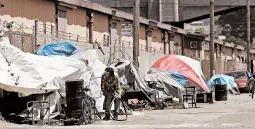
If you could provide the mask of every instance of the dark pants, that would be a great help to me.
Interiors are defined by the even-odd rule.
[[[112,101],[114,98],[114,97],[113,93],[106,93],[103,105],[103,110],[104,108],[106,117],[110,117],[110,109],[111,111],[110,107],[111,109],[110,105]],[[118,98],[116,101],[115,99],[114,105],[114,109],[115,113],[118,113],[119,108],[120,104],[120,100]]]

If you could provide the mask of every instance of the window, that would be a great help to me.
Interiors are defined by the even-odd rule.
[[[58,10],[58,17],[61,18],[67,18],[67,12],[63,10]]]
[[[226,73],[226,75],[234,77],[235,79],[246,78],[247,78],[247,76],[246,72],[232,72],[230,73]]]

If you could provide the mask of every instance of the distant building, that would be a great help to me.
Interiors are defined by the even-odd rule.
[[[184,24],[184,28],[186,33],[201,35],[206,36],[206,37],[209,36],[209,32],[210,28],[208,25],[205,25],[204,21],[195,21],[197,22],[193,22],[188,24]]]

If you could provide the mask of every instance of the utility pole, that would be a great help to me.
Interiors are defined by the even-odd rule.
[[[251,1],[249,0],[247,0],[247,71],[250,72],[251,72],[251,68],[249,67],[251,67],[250,62],[250,39],[251,31],[250,33],[251,28],[250,21],[251,23],[250,18],[251,18],[250,11],[250,7]]]
[[[211,78],[213,76],[215,72],[214,55],[214,37],[215,39],[214,34],[214,0],[210,0],[210,45],[209,43],[210,51],[210,74]]]
[[[139,20],[140,16],[140,0],[135,0],[134,5],[133,23],[133,58],[134,62],[137,66],[138,68],[139,61],[138,63],[139,47],[139,31],[140,33],[139,28],[140,24]]]

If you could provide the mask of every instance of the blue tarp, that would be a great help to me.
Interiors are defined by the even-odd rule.
[[[208,80],[207,83],[208,87],[210,88],[214,86],[219,84],[219,82],[218,81],[214,81],[214,80],[219,79],[221,84],[224,85],[230,86],[231,85],[234,83],[234,77],[229,76],[225,75],[217,74],[215,75]]]
[[[48,44],[39,49],[36,53],[36,55],[47,56],[57,55],[62,56],[70,56],[76,53],[77,51],[78,53],[78,48],[74,45],[68,42],[56,42],[54,43]]]
[[[177,82],[178,82],[183,86],[185,86],[187,82],[186,76],[185,78],[182,74],[178,74],[180,73],[174,71],[170,71],[171,74]]]

